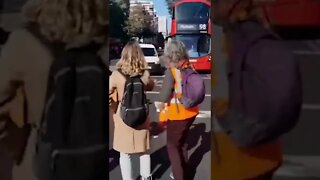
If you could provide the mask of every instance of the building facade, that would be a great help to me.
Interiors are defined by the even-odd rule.
[[[167,37],[168,35],[168,21],[166,16],[160,16],[156,19],[158,19],[158,23],[157,24],[158,28],[158,32],[163,34],[164,37]]]
[[[156,32],[158,31],[158,18],[156,14],[156,12],[154,8],[154,0],[130,0],[130,10],[133,6],[134,7],[138,5],[142,5],[145,9],[150,15],[152,18],[153,16],[152,25],[153,31]]]
[[[141,5],[148,11],[151,16],[155,16],[154,4],[153,0],[130,0],[130,8],[135,7],[133,6]]]

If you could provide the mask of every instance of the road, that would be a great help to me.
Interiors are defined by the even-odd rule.
[[[320,40],[314,40],[310,41],[286,41],[286,43],[292,50],[296,57],[299,61],[301,69],[303,82],[303,106],[300,121],[295,129],[283,138],[285,151],[284,152],[284,165],[277,172],[275,180],[307,180],[320,179],[320,144],[317,140],[320,136],[319,126],[320,128],[320,79],[319,75],[320,63]]]
[[[194,176],[194,180],[206,180],[210,179],[211,175],[210,169],[211,165],[210,139],[211,115],[210,109],[211,89],[211,79],[210,74],[203,74],[202,76],[205,82],[206,90],[206,96],[205,101],[201,104],[200,108],[201,112],[196,119],[190,131],[188,139],[189,164],[194,168],[195,172]],[[171,173],[170,163],[168,159],[166,148],[166,133],[165,131],[158,134],[153,134],[151,141],[151,152],[152,168],[153,178],[159,180],[167,180],[172,179],[169,177],[170,171]],[[121,175],[118,159],[118,153],[114,151],[110,148],[111,155],[109,155],[109,176],[111,180],[121,180]],[[162,85],[163,81],[163,76],[152,76],[156,83],[154,90],[147,92],[147,97],[152,102],[156,101]],[[152,127],[158,120],[158,114],[153,104],[150,107],[150,115]],[[138,159],[134,159],[134,173],[137,178],[139,175],[139,163]],[[112,128],[110,132],[112,134]]]

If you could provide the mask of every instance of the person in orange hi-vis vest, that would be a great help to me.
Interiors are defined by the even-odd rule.
[[[165,73],[164,82],[162,88],[160,92],[159,102],[156,106],[160,111],[160,121],[164,122],[167,121],[167,149],[172,168],[171,178],[173,178],[176,180],[185,180],[189,177],[186,170],[188,158],[186,141],[189,130],[199,112],[199,108],[197,106],[190,108],[186,108],[180,103],[178,99],[182,96],[182,78],[181,73],[179,69],[185,68],[184,65],[190,67],[189,58],[185,47],[182,42],[172,40],[172,41],[167,44],[164,52],[164,56],[168,67]]]
[[[212,173],[211,180],[267,180],[271,179],[274,172],[282,164],[282,146],[281,142],[277,141],[270,143],[252,147],[239,147],[235,142],[218,124],[215,119],[213,123],[212,140],[212,167],[211,165]],[[226,22],[233,22],[242,21],[248,18],[249,12],[245,12],[249,9],[245,8],[253,2],[250,0],[225,0],[218,3],[217,2],[212,10],[215,18],[214,23],[224,26]],[[229,104],[229,100],[227,95],[215,94],[212,104],[214,114],[218,119],[228,112]],[[223,83],[217,81],[226,78],[227,80],[227,73],[220,71],[226,69],[223,65],[221,58],[219,61],[214,61],[213,67],[215,68],[213,76],[218,78],[214,87],[215,92],[219,92],[217,88],[222,88]],[[223,34],[225,39],[217,40],[216,38],[215,42],[224,42],[222,49],[222,52],[228,60],[231,56],[230,51],[231,46],[229,38],[230,38],[227,34]],[[250,16],[255,12],[257,16],[261,15],[257,9],[254,10],[257,12],[251,11]],[[216,31],[215,37],[222,37],[216,34],[220,32]],[[264,19],[259,17],[257,18],[262,20]],[[228,12],[232,10],[233,8],[233,12]]]

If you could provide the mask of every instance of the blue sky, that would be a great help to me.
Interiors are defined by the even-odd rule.
[[[171,17],[168,11],[167,5],[165,1],[166,0],[154,0],[154,4],[155,8],[156,11],[158,16],[167,16],[168,18],[168,30],[170,33],[171,27]]]

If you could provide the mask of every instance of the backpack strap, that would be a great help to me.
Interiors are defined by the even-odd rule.
[[[65,49],[65,45],[62,43],[53,43],[43,36],[38,25],[34,23],[30,23],[26,25],[25,29],[32,35],[37,39],[39,40],[41,44],[47,48],[53,57],[54,61],[55,61],[59,60],[66,51]],[[50,77],[50,74],[52,74],[52,68],[50,68],[49,73],[47,89],[43,112],[42,111],[42,116],[38,129],[39,133],[43,133],[40,131],[44,128],[45,118],[46,108],[49,101],[51,101],[52,96],[51,98],[53,92],[50,91],[51,85],[53,82],[51,81],[54,81],[54,77]],[[70,63],[70,67],[75,67],[70,69],[72,72],[75,79],[76,75],[75,63],[71,60],[67,62]],[[75,89],[76,88],[76,84],[74,84],[73,88]],[[71,97],[74,98],[76,97]]]
[[[177,113],[179,113],[178,98],[178,93],[182,94],[182,83],[181,72],[176,68],[170,68],[170,70],[174,79],[175,83],[174,84],[174,96],[175,102]],[[176,84],[178,86],[178,90],[176,86]]]

